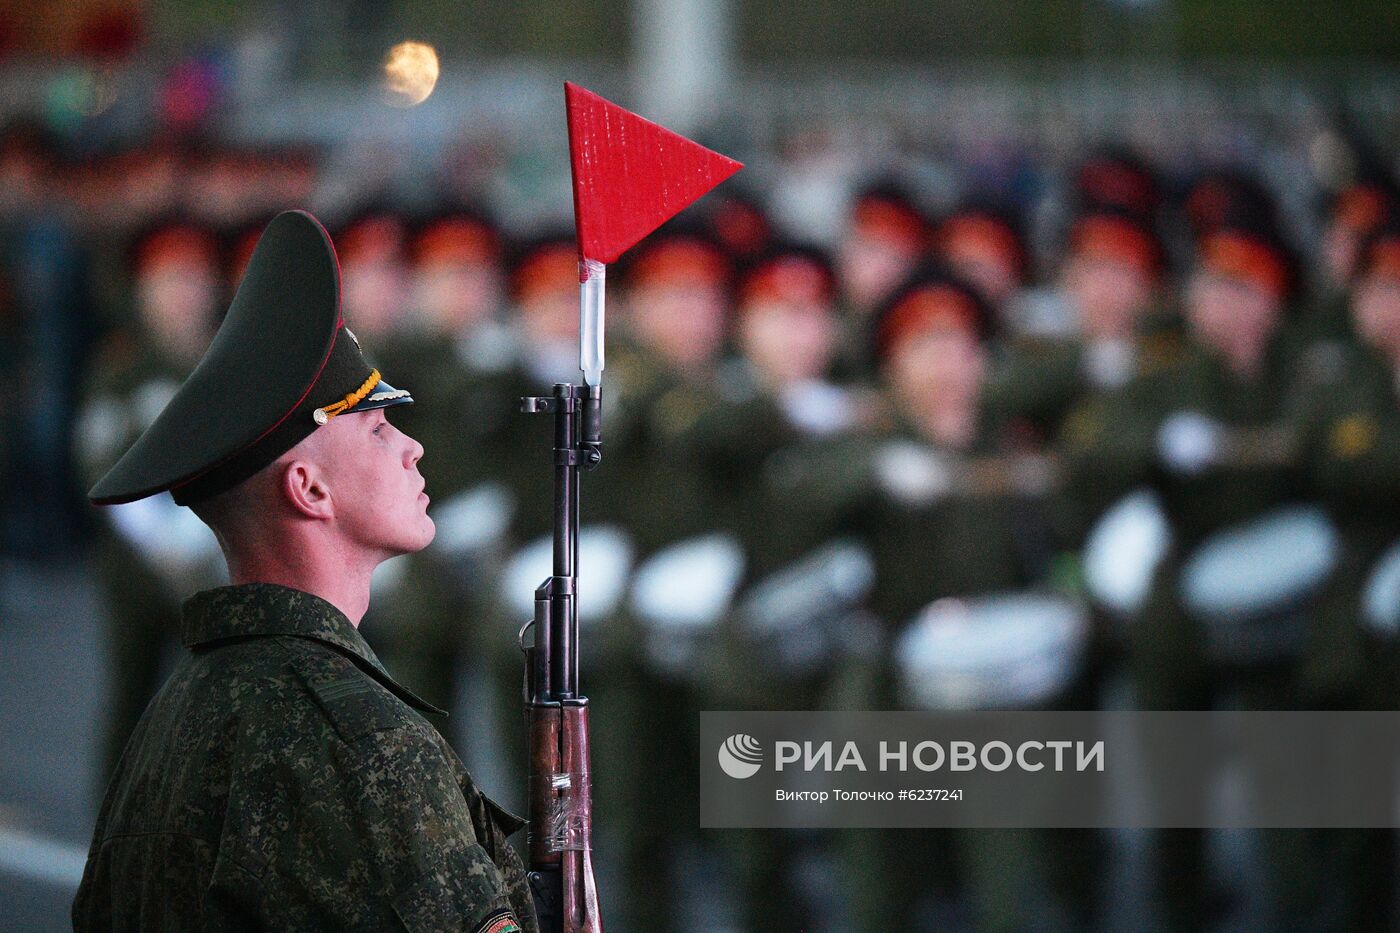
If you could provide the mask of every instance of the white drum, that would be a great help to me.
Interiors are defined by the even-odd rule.
[[[894,657],[901,698],[908,707],[934,710],[1027,709],[1043,707],[1065,691],[1082,666],[1089,630],[1088,614],[1079,603],[1059,595],[1025,592],[936,601],[921,612],[895,642]]]
[[[656,553],[640,565],[630,590],[629,609],[643,627],[643,645],[646,656],[655,668],[670,678],[689,679],[719,622],[728,611],[743,576],[745,564],[742,548],[733,535],[716,533],[679,542]]]
[[[1381,637],[1393,639],[1400,635],[1400,542],[1396,542],[1387,549],[1377,561],[1362,593],[1362,618],[1367,627]]]
[[[1087,537],[1083,553],[1083,569],[1087,590],[1095,604],[1123,617],[1135,616],[1145,602],[1157,570],[1172,545],[1171,530],[1158,495],[1150,489],[1140,489],[1119,500],[1101,516]]]
[[[578,539],[578,586],[577,609],[580,628],[593,627],[617,612],[622,600],[634,560],[634,548],[629,535],[614,526],[588,526],[580,529]],[[553,535],[545,535],[518,551],[508,563],[502,576],[501,602],[522,622],[534,617],[534,591],[553,571]]]
[[[853,541],[841,539],[829,542],[803,558],[754,584],[741,600],[737,610],[738,634],[765,665],[788,675],[808,674],[829,665],[843,648],[850,618],[859,610],[875,582],[875,563],[867,548]]]
[[[1275,660],[1295,653],[1302,647],[1306,625],[1302,610],[1331,577],[1339,557],[1340,541],[1334,526],[1321,507],[1297,505],[1276,509],[1261,517],[1217,532],[1205,540],[1185,561],[1179,582],[1183,606],[1205,624],[1210,649],[1218,660],[1241,663]]]

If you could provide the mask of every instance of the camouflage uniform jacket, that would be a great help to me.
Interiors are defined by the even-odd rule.
[[[520,860],[505,838],[522,824],[481,794],[445,741],[414,709],[432,709],[392,681],[347,617],[319,597],[273,584],[247,584],[204,591],[184,603],[184,641],[191,650],[145,712],[107,792],[73,912],[75,930],[285,930],[536,931],[537,927]]]

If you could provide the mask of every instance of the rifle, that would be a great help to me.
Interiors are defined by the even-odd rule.
[[[578,539],[580,476],[602,461],[602,374],[604,367],[605,267],[671,217],[738,170],[741,165],[643,119],[569,82],[565,89],[580,267],[580,367],[583,384],[558,383],[551,395],[522,398],[521,411],[554,415],[553,572],[534,591],[534,617],[523,625],[517,638],[525,657],[525,706],[529,743],[529,881],[543,933],[603,933],[591,860],[592,817],[588,701],[579,688]]]

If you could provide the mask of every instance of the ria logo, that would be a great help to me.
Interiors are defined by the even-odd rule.
[[[760,768],[762,761],[762,749],[760,743],[754,738],[746,734],[736,734],[731,736],[722,743],[718,753],[719,764],[724,772],[733,779],[745,779],[754,775]]]

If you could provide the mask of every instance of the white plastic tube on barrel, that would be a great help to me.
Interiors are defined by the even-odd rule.
[[[604,363],[605,263],[586,258],[580,260],[580,367],[586,385],[595,387],[600,386]]]

